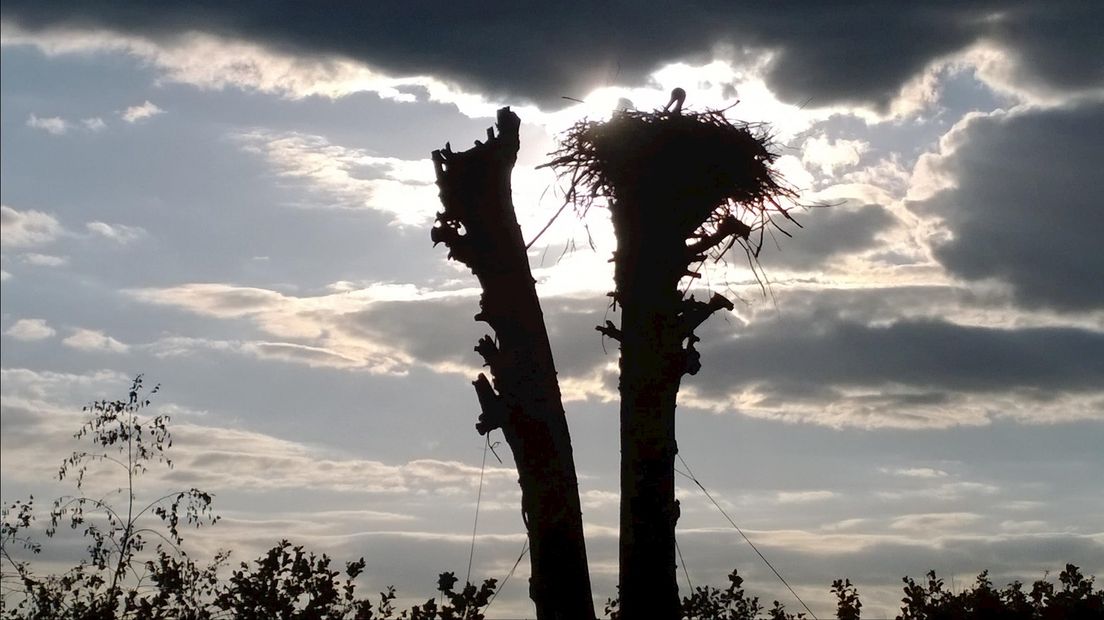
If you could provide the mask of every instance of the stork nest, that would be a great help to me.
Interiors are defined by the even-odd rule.
[[[637,208],[654,212],[639,216],[673,227],[685,237],[704,239],[733,228],[733,218],[739,222],[737,237],[751,259],[758,255],[765,231],[772,227],[789,236],[778,218],[798,225],[781,201],[798,196],[772,166],[778,156],[765,125],[730,121],[721,109],[675,114],[664,112],[618,111],[606,122],[583,120],[566,130],[548,165],[570,181],[565,196],[581,216],[600,198],[608,201],[616,221],[619,209]],[[730,244],[714,253],[718,258]]]

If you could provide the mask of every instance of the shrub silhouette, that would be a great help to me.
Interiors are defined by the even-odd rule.
[[[95,401],[83,409],[92,415],[73,436],[92,445],[89,451],[75,451],[63,461],[57,478],[74,480],[77,493],[54,500],[45,533],[50,539],[66,524],[88,542],[85,554],[74,567],[60,574],[36,575],[21,553],[40,554],[43,546],[30,534],[36,518],[34,498],[4,503],[0,523],[0,618],[9,619],[109,620],[119,618],[202,620],[221,618],[249,619],[360,620],[399,618],[410,620],[480,620],[495,592],[496,580],[488,579],[479,587],[469,584],[456,592],[457,578],[451,573],[441,573],[437,585],[443,604],[433,599],[400,613],[393,605],[396,594],[393,587],[380,594],[376,605],[356,595],[355,580],[365,568],[364,558],[346,563],[344,571],[331,569],[331,559],[282,540],[251,565],[243,562],[226,580],[221,577],[231,552],[221,551],[201,566],[182,549],[182,526],[210,525],[219,521],[212,509],[213,495],[195,488],[159,494],[155,501],[137,504],[137,480],[153,463],[173,467],[167,452],[172,445],[168,416],[145,417],[144,413],[160,386],[147,391],[141,374],[134,379],[126,399]],[[102,473],[89,467],[99,462],[117,466],[122,481],[118,503],[84,494],[87,475]],[[157,541],[155,546],[147,549],[147,541]]]

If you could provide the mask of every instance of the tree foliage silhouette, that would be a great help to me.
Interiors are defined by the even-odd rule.
[[[457,578],[451,573],[441,573],[437,586],[443,604],[434,599],[405,611],[396,610],[394,587],[379,594],[377,605],[357,595],[355,581],[367,565],[363,558],[345,564],[344,571],[335,570],[326,554],[317,555],[284,539],[251,564],[244,562],[225,579],[229,551],[219,551],[207,562],[199,563],[183,550],[183,528],[216,524],[212,495],[196,488],[155,494],[156,499],[142,503],[139,479],[153,464],[172,468],[170,417],[144,415],[159,387],[146,391],[142,375],[133,380],[126,399],[95,401],[83,409],[92,415],[73,436],[92,448],[75,451],[61,463],[58,478],[74,481],[78,493],[55,499],[47,516],[46,537],[53,540],[69,529],[87,543],[85,554],[74,567],[57,574],[37,575],[31,559],[43,551],[43,544],[32,535],[37,515],[33,496],[23,501],[4,502],[0,527],[0,617],[7,619],[108,620],[118,618],[201,620],[224,618],[244,619],[361,620],[400,618],[411,620],[480,620],[497,587],[494,578],[456,590]],[[88,487],[119,489],[101,496],[87,494]]]

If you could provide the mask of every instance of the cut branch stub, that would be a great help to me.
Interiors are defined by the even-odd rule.
[[[491,431],[502,427],[507,419],[508,412],[501,399],[495,392],[485,374],[481,373],[473,384],[475,388],[482,412],[476,425],[476,429],[480,435],[485,435]]]
[[[604,326],[597,326],[594,328],[605,336],[620,342],[622,338],[621,330],[614,325],[612,321],[607,320]]]
[[[681,329],[684,337],[691,337],[695,329],[714,313],[722,309],[730,311],[734,309],[733,303],[722,295],[714,293],[708,302],[697,301],[693,296],[682,302],[681,323]]]

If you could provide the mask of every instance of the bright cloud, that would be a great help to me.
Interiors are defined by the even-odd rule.
[[[841,139],[830,139],[822,134],[806,139],[802,147],[802,160],[805,164],[817,167],[822,174],[832,176],[838,168],[842,168],[858,164],[862,156],[870,147],[869,143],[861,140]]]
[[[916,467],[914,468],[903,468],[895,469],[879,468],[882,472],[905,477],[930,479],[947,477],[949,474],[943,470],[925,467]]]
[[[42,130],[52,135],[56,136],[65,134],[70,127],[69,122],[59,117],[51,117],[41,118],[32,113],[27,119],[26,124],[29,127]]]
[[[803,503],[817,502],[827,500],[837,496],[837,493],[825,490],[813,490],[810,491],[779,492],[777,495],[777,501],[784,504]]]
[[[45,320],[41,319],[20,319],[13,324],[3,333],[20,341],[33,341],[45,339],[53,336],[56,332],[53,328],[49,326]]]
[[[252,341],[219,346],[225,349],[251,354],[259,358],[303,363],[309,366],[362,370],[382,374],[404,374],[418,361],[388,334],[381,331],[351,330],[348,318],[384,300],[423,296],[418,290],[389,285],[371,286],[354,292],[346,291],[310,297],[296,297],[265,289],[198,283],[163,289],[141,289],[128,292],[137,300],[153,304],[177,306],[199,314],[221,318],[249,318],[264,332],[288,340],[281,342]],[[188,342],[177,340],[173,349],[179,354],[196,345],[207,346],[198,340]]]
[[[103,222],[95,221],[86,224],[86,229],[91,233],[121,244],[125,244],[143,237],[147,232],[141,227],[118,224],[107,224]]]
[[[9,23],[4,23],[4,45],[32,45],[51,55],[107,51],[123,52],[151,63],[164,72],[164,81],[190,84],[207,89],[242,88],[296,99],[315,95],[338,97],[358,92],[374,92],[385,98],[401,101],[415,101],[414,96],[399,89],[404,86],[419,85],[427,88],[433,98],[444,99],[453,94],[452,89],[441,82],[425,77],[394,79],[350,60],[314,58],[279,52],[254,43],[194,32],[164,41],[138,36],[131,36],[100,30],[53,29],[40,33],[28,33]],[[480,100],[478,96],[468,95],[467,99]]]
[[[905,515],[894,519],[890,526],[892,529],[903,530],[910,530],[918,532],[944,532],[950,530],[960,530],[965,526],[969,526],[982,521],[984,517],[978,514],[965,512],[951,512],[947,513],[932,513]]]
[[[68,257],[64,256],[60,256],[38,253],[26,253],[19,256],[25,264],[43,267],[59,267],[68,264]]]
[[[91,352],[95,351],[117,353],[124,353],[129,350],[129,346],[107,335],[100,331],[81,328],[73,329],[72,334],[64,339],[62,343],[74,349]]]
[[[147,100],[142,104],[128,107],[124,111],[120,113],[120,117],[125,121],[129,123],[133,123],[150,118],[156,115],[163,114],[164,110]]]
[[[1,205],[0,210],[0,238],[5,247],[25,247],[45,244],[55,240],[63,234],[64,230],[56,218],[49,214],[33,210],[19,211],[7,205]]]
[[[82,125],[88,130],[93,132],[97,132],[105,130],[107,126],[104,120],[99,117],[92,117],[90,118],[86,118],[81,120]]]
[[[303,182],[306,187],[324,196],[323,206],[347,208],[369,208],[389,214],[396,223],[406,225],[425,225],[439,208],[439,203],[432,164],[428,159],[413,161],[373,156],[362,150],[332,144],[322,137],[295,133],[276,134],[262,131],[255,131],[238,136],[246,151],[263,155],[282,177]]]

